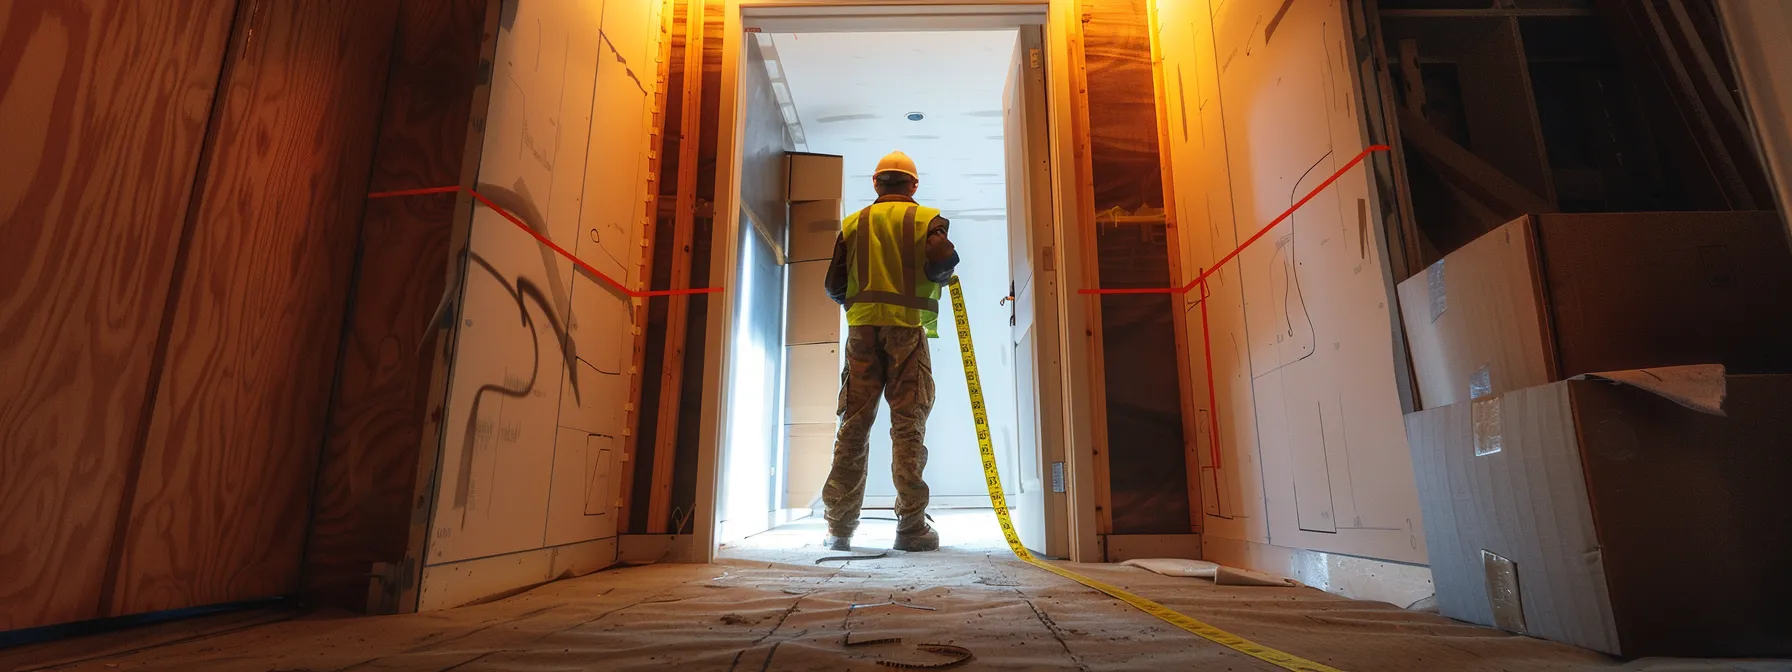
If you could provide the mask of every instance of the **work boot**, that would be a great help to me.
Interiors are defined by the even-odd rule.
[[[916,531],[908,532],[898,531],[892,549],[901,551],[914,552],[936,551],[940,546],[939,535],[931,525],[923,520]]]
[[[847,552],[851,551],[851,536],[839,536],[829,535],[824,538],[823,545],[829,550],[834,551]]]

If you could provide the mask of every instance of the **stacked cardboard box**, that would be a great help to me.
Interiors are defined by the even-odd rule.
[[[787,154],[788,195],[791,228],[788,249],[787,389],[786,418],[787,446],[785,498],[787,508],[808,508],[824,483],[831,460],[839,385],[842,312],[824,291],[823,283],[840,228],[844,182],[843,159],[839,156],[803,153]]]
[[[1786,411],[1792,373],[1792,254],[1774,213],[1534,215],[1516,220],[1464,247],[1398,287],[1422,407],[1406,419],[1440,607],[1447,616],[1625,656],[1772,656],[1792,653],[1792,582],[1774,580],[1792,549],[1792,418]]]

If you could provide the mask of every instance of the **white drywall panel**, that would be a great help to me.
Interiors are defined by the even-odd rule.
[[[586,174],[586,212],[582,222],[586,232],[577,242],[579,256],[614,278],[622,279],[637,266],[629,261],[639,253],[639,232],[646,199],[649,136],[643,130],[650,101],[642,82],[635,81],[639,72],[632,72],[609,51],[598,61],[596,95],[590,126],[589,168]],[[613,13],[619,6],[646,3],[616,2],[607,6]]]
[[[614,561],[614,545],[568,545],[615,535],[615,494],[630,379],[627,361],[634,335],[630,301],[483,206],[475,208],[448,403],[448,418],[426,564],[445,569],[424,575],[425,596],[460,592],[435,582],[466,580],[447,568],[473,568],[457,561],[511,563],[522,570],[485,573],[476,591],[493,592],[553,578],[556,548],[577,548],[579,571],[590,571]],[[624,67],[613,45],[626,42],[651,66],[651,45],[657,44],[657,3],[568,3],[551,0],[517,0],[504,3],[476,189],[616,281],[638,285],[652,78]],[[459,597],[425,600],[445,606]]]
[[[1394,366],[1390,291],[1383,274],[1380,233],[1358,214],[1368,212],[1368,174],[1359,167],[1338,180],[1211,278],[1206,308],[1218,408],[1207,397],[1200,292],[1185,297],[1197,397],[1207,536],[1415,562],[1425,561],[1415,488],[1401,421]],[[1268,223],[1350,161],[1365,147],[1346,18],[1340,1],[1291,4],[1267,0],[1159,3],[1160,34],[1185,268],[1197,273]],[[1208,454],[1210,422],[1220,427],[1220,469]]]
[[[563,378],[558,425],[595,433],[618,434],[626,421],[625,413],[632,377],[629,373],[627,357],[633,337],[629,302],[618,297],[607,287],[580,274],[573,281],[574,310],[568,345],[570,361]]]
[[[625,66],[630,77],[642,91],[649,91],[657,74],[657,40],[660,33],[658,14],[661,3],[648,0],[609,0],[589,3],[603,8],[602,33],[612,52],[620,58],[619,63]]]
[[[1204,291],[1190,292],[1184,302],[1190,340],[1196,414],[1198,458],[1202,466],[1204,529],[1209,533],[1265,541],[1269,532],[1260,508],[1245,510],[1241,502],[1262,500],[1262,486],[1255,448],[1257,442],[1249,361],[1240,334],[1217,328],[1220,324],[1243,324],[1244,306],[1238,267],[1234,262],[1211,276]],[[1182,258],[1185,274],[1199,273],[1251,234],[1234,224],[1224,118],[1220,108],[1219,68],[1207,5],[1190,6],[1160,5],[1166,89],[1171,122],[1171,142]],[[1206,377],[1209,348],[1217,403],[1209,399]],[[1216,466],[1212,429],[1217,422],[1222,449]],[[1203,301],[1212,341],[1203,341]]]
[[[548,521],[544,545],[553,546],[614,536],[617,529],[618,492],[616,486],[621,445],[615,437],[591,434],[579,430],[561,427],[555,453],[555,465],[550,490]]]

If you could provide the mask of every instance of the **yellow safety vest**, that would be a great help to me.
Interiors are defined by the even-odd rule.
[[[939,210],[909,202],[894,201],[874,204],[846,217],[841,226],[848,257],[847,318],[850,326],[923,327],[929,338],[937,338],[937,317],[941,287],[924,276],[927,227],[940,214]]]

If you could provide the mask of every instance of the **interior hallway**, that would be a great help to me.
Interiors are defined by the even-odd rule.
[[[313,613],[267,623],[275,614],[216,617],[221,634],[200,634],[195,624],[173,624],[0,652],[0,670],[449,671],[683,668],[689,670],[879,670],[879,661],[940,662],[950,658],[913,649],[918,643],[945,643],[968,648],[976,657],[958,670],[1273,670],[1267,665],[1181,631],[1106,596],[1017,562],[1002,546],[990,511],[938,511],[946,550],[818,566],[820,521],[805,519],[723,549],[724,560],[710,565],[661,564],[612,570],[546,585],[496,602],[433,613],[355,618]],[[1596,653],[1373,602],[1346,599],[1308,588],[1216,587],[1206,580],[1167,577],[1115,565],[1075,565],[1075,570],[1146,596],[1245,638],[1345,670],[1785,670],[1780,663],[1647,660],[1624,664]],[[875,519],[888,512],[868,511],[856,551],[888,545],[894,522]],[[847,647],[842,642],[899,637],[903,642]],[[932,610],[882,605],[894,601]]]

